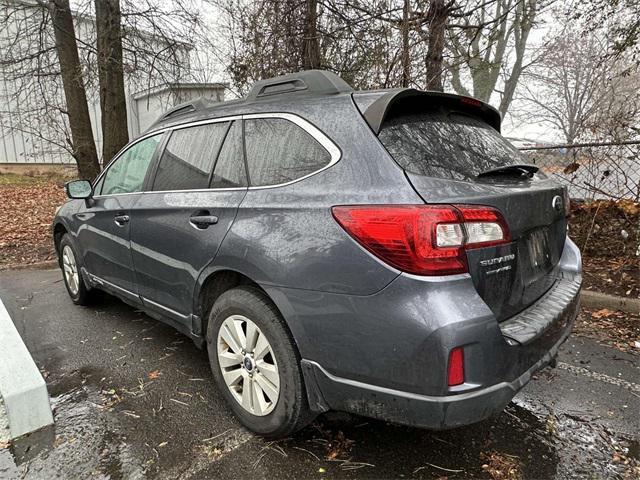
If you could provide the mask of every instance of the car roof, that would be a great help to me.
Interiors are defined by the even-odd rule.
[[[286,111],[295,113],[296,107],[309,101],[322,98],[324,107],[328,107],[332,99],[337,100],[352,99],[375,134],[379,133],[385,119],[390,115],[396,115],[409,105],[437,102],[454,102],[458,108],[471,109],[496,130],[500,130],[501,116],[496,109],[485,103],[473,98],[433,91],[422,91],[410,88],[387,89],[364,91],[356,91],[346,82],[333,72],[321,70],[308,70],[256,82],[244,98],[221,102],[212,103],[202,97],[176,106],[164,113],[144,133],[173,126],[223,117],[271,111]]]

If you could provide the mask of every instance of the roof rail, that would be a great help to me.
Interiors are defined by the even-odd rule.
[[[193,100],[179,104],[166,112],[159,117],[153,124],[154,125],[163,120],[165,120],[168,118],[179,116],[185,114],[194,112],[208,107],[209,103],[204,97],[200,97]]]
[[[353,88],[349,85],[341,78],[332,72],[321,70],[307,70],[296,73],[289,74],[259,81],[255,83],[247,95],[246,99],[257,99],[279,94],[305,93],[308,94],[325,95],[352,92]]]

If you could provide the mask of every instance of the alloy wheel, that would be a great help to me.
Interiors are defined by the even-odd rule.
[[[67,286],[73,295],[77,295],[79,288],[79,275],[75,258],[73,251],[69,245],[65,245],[63,249],[62,259],[64,275]]]
[[[280,381],[277,363],[273,350],[267,338],[257,325],[245,316],[239,315],[231,315],[223,321],[217,335],[217,358],[223,378],[233,397],[248,412],[257,416],[266,416],[275,408],[279,397]]]

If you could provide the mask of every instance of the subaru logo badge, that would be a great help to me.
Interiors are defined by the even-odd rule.
[[[562,211],[563,205],[563,201],[561,196],[556,195],[552,200],[552,208],[558,212]]]

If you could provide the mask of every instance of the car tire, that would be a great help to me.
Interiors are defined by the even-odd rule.
[[[95,293],[86,286],[81,273],[82,266],[81,262],[68,234],[64,234],[60,242],[58,251],[59,259],[59,264],[62,271],[64,284],[70,297],[74,304],[81,305],[90,305]]]
[[[248,429],[260,435],[271,438],[284,437],[306,426],[314,417],[309,408],[298,353],[291,336],[277,308],[263,292],[254,287],[242,286],[224,292],[215,302],[210,313],[206,337],[209,360],[216,383],[239,420]],[[277,389],[277,398],[275,402],[270,398]],[[230,332],[234,327],[239,328],[241,333],[235,330],[235,336]],[[270,350],[265,356],[265,341]],[[241,344],[244,332],[244,349]],[[231,379],[238,377],[234,385]]]

